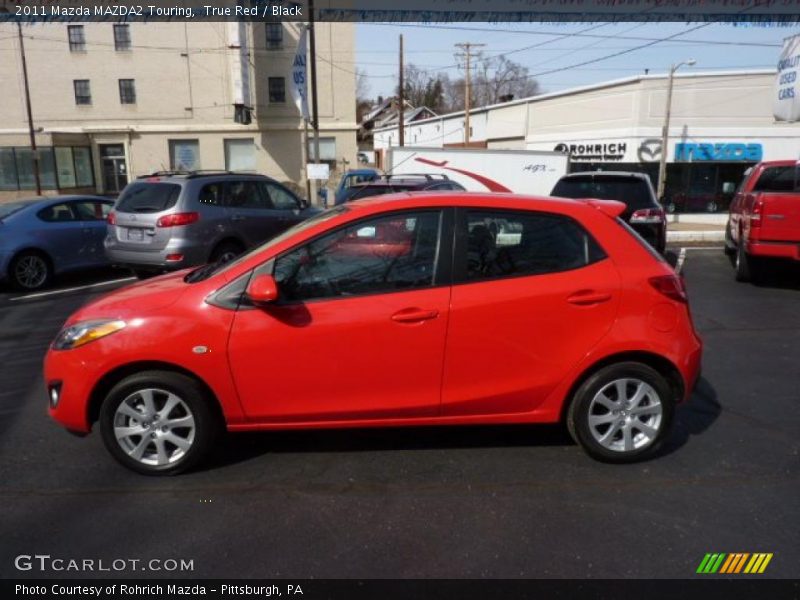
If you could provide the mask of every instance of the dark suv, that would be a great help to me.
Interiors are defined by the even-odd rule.
[[[576,199],[602,199],[617,200],[625,203],[628,207],[621,216],[643,238],[660,253],[664,254],[666,247],[666,217],[664,209],[658,202],[649,177],[645,173],[608,171],[606,172],[584,172],[569,174],[560,178],[551,192],[552,196]]]
[[[106,255],[113,264],[130,267],[140,276],[222,260],[228,260],[320,211],[273,179],[262,175],[227,172],[160,172],[138,178],[124,189],[109,216],[105,246]]]
[[[465,191],[464,187],[458,183],[449,179],[446,175],[430,174],[403,174],[399,175],[386,175],[368,182],[352,185],[336,198],[336,204],[341,204],[362,198],[399,192],[422,191]]]

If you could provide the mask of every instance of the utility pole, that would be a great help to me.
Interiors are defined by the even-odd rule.
[[[487,44],[460,43],[455,45],[463,50],[463,54],[458,56],[464,56],[466,61],[465,70],[465,114],[464,143],[465,147],[469,147],[470,139],[470,96],[471,90],[470,86],[471,82],[471,65],[472,49],[485,46]]]
[[[30,144],[32,155],[33,170],[35,179],[36,191],[37,196],[42,194],[41,183],[39,158],[36,144],[32,113],[25,50],[21,24],[18,20],[17,24],[20,49],[27,114],[29,128]]]
[[[400,147],[404,147],[404,106],[405,102],[404,89],[404,60],[403,35],[400,33],[399,40],[399,125],[398,123],[399,130],[398,143]]]
[[[659,165],[657,196],[658,201],[663,203],[665,190],[666,178],[666,163],[668,147],[672,97],[674,76],[675,72],[683,65],[691,66],[695,64],[695,60],[691,59],[671,66],[668,79],[668,83],[664,121],[662,129],[661,154]]]
[[[320,163],[320,149],[319,126],[317,80],[315,33],[314,20],[314,0],[308,0],[309,22],[310,54],[310,67],[311,73],[313,126],[314,136],[314,146],[315,150],[314,155],[315,163]],[[312,204],[319,204],[319,198],[309,199]],[[315,180],[315,193],[317,187],[316,182],[319,180]]]

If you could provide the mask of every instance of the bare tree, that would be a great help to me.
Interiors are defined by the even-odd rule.
[[[404,70],[404,96],[406,101],[414,107],[426,106],[436,112],[441,112],[444,108],[444,85],[441,74],[435,76],[413,64],[407,64]]]
[[[356,68],[356,114],[357,122],[361,122],[364,116],[368,113],[372,106],[373,102],[369,97],[370,86],[366,72],[360,68]]]
[[[539,83],[530,77],[528,68],[508,59],[502,55],[494,57],[480,57],[474,61],[475,69],[471,77],[471,92],[470,105],[474,107],[484,106],[498,103],[509,97],[518,98],[530,97],[541,93]],[[464,104],[465,80],[463,76],[452,80],[448,80],[445,86],[445,102],[450,110],[463,110]]]

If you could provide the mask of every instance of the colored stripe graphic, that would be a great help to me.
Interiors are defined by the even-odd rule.
[[[760,574],[765,572],[767,566],[773,557],[773,553],[707,553],[704,557],[697,569],[696,573],[701,574],[737,574],[741,573],[748,574]]]

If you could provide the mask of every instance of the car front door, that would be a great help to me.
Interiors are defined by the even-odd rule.
[[[307,242],[263,265],[257,272],[274,272],[280,296],[274,305],[237,311],[229,341],[229,360],[246,417],[263,422],[307,422],[428,417],[437,415],[440,409],[441,378],[450,299],[448,244],[441,240],[453,235],[448,211],[430,210],[397,213],[362,220]]]
[[[527,211],[460,210],[457,222],[457,240],[454,280],[443,383],[443,416],[509,414],[533,411],[565,376],[610,329],[615,317],[619,298],[620,279],[615,267],[588,233],[576,222],[565,216]]]

